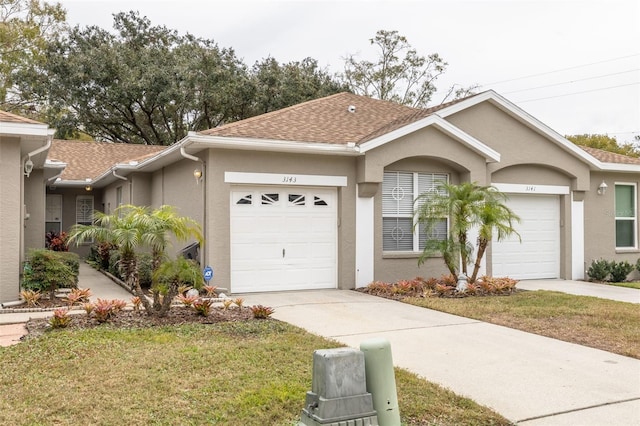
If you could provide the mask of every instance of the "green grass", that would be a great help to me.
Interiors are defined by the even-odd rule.
[[[605,284],[610,285],[622,287],[637,289],[640,289],[640,282],[636,281],[634,282],[621,282],[611,283],[607,283]]]
[[[312,350],[341,346],[336,343],[274,320],[142,329],[117,329],[103,326],[88,330],[56,330],[7,348],[0,348],[0,424],[13,425],[137,424],[152,425],[294,425],[304,404],[305,392],[311,389]],[[402,370],[396,370],[400,410],[405,425],[508,425],[508,421],[490,410]]]
[[[608,300],[592,297],[578,296],[549,291],[526,291],[507,296],[452,298],[406,298],[405,302],[416,305],[525,331],[640,359],[640,307],[636,304]]]

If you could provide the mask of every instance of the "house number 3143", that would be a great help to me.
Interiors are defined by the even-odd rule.
[[[283,176],[282,184],[283,183],[296,183],[297,178],[294,176]]]
[[[526,186],[525,189],[525,191],[530,192],[534,192],[536,191],[536,187],[534,186]]]

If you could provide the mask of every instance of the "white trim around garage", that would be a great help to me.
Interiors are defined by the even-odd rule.
[[[374,248],[375,222],[374,197],[363,197],[357,196],[356,201],[356,284],[357,289],[366,286],[374,280]]]
[[[347,176],[312,175],[285,173],[258,173],[236,172],[225,172],[224,183],[238,184],[271,185],[302,186],[316,186],[339,187],[343,187],[347,186]]]
[[[583,280],[585,276],[584,239],[584,201],[572,201],[571,208],[571,239],[572,275],[570,278],[574,280]]]
[[[504,193],[527,194],[565,195],[570,194],[570,189],[568,186],[552,185],[521,184],[496,183],[492,183],[492,186]]]

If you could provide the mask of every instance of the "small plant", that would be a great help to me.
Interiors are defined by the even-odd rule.
[[[222,302],[224,310],[228,310],[233,303],[234,302],[230,299],[226,299]]]
[[[117,313],[123,310],[127,306],[127,302],[123,300],[119,299],[112,299],[111,302],[113,307],[114,313]]]
[[[131,298],[131,302],[133,305],[133,310],[137,312],[139,312],[141,307],[142,302],[140,298],[141,297],[135,296]]]
[[[204,285],[203,288],[207,297],[216,297],[217,293],[216,294],[217,286],[208,285]]]
[[[179,285],[178,288],[178,293],[179,295],[183,294],[182,295],[189,291],[189,290],[193,288],[192,286],[188,285]]]
[[[612,282],[621,282],[626,281],[628,275],[633,271],[634,267],[633,265],[626,261],[616,262],[615,261],[610,263],[610,273]]]
[[[69,306],[70,307],[77,303],[84,303],[88,302],[91,294],[90,289],[82,289],[76,288],[71,290],[71,292],[67,295],[66,299]]]
[[[274,312],[273,308],[261,305],[255,305],[251,307],[252,312],[255,319],[266,319],[271,316]]]
[[[198,300],[198,297],[196,296],[180,294],[177,297],[178,301],[182,303],[184,306],[188,307],[192,306],[194,302]]]
[[[638,272],[640,272],[640,259],[639,257],[636,263],[635,267]]]
[[[39,301],[42,296],[41,292],[37,290],[22,290],[20,293],[21,297],[26,301],[28,307],[33,307],[37,306]]]
[[[588,277],[593,281],[606,281],[611,271],[611,263],[603,259],[593,260],[587,272]]]
[[[90,316],[94,309],[94,307],[93,303],[87,302],[88,303],[84,303],[82,306],[88,316]]]
[[[196,311],[198,315],[205,316],[205,317],[209,315],[213,302],[209,299],[198,299],[193,302],[192,306]]]
[[[107,300],[98,298],[96,302],[94,302],[92,311],[94,316],[99,323],[103,323],[107,321],[120,310],[118,307],[121,304],[118,302],[123,302],[126,307],[126,302],[122,301]]]
[[[241,298],[237,298],[233,300],[233,303],[237,305],[240,309],[243,305],[244,301],[245,300]]]
[[[71,318],[68,313],[68,310],[62,308],[58,308],[53,312],[53,316],[49,319],[49,323],[52,328],[64,328],[68,326],[71,322]]]

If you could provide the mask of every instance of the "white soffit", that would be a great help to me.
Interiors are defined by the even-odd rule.
[[[225,172],[224,182],[234,184],[248,184],[271,185],[304,186],[316,186],[339,187],[347,186],[347,176],[310,175],[287,173],[258,173],[236,172]]]

